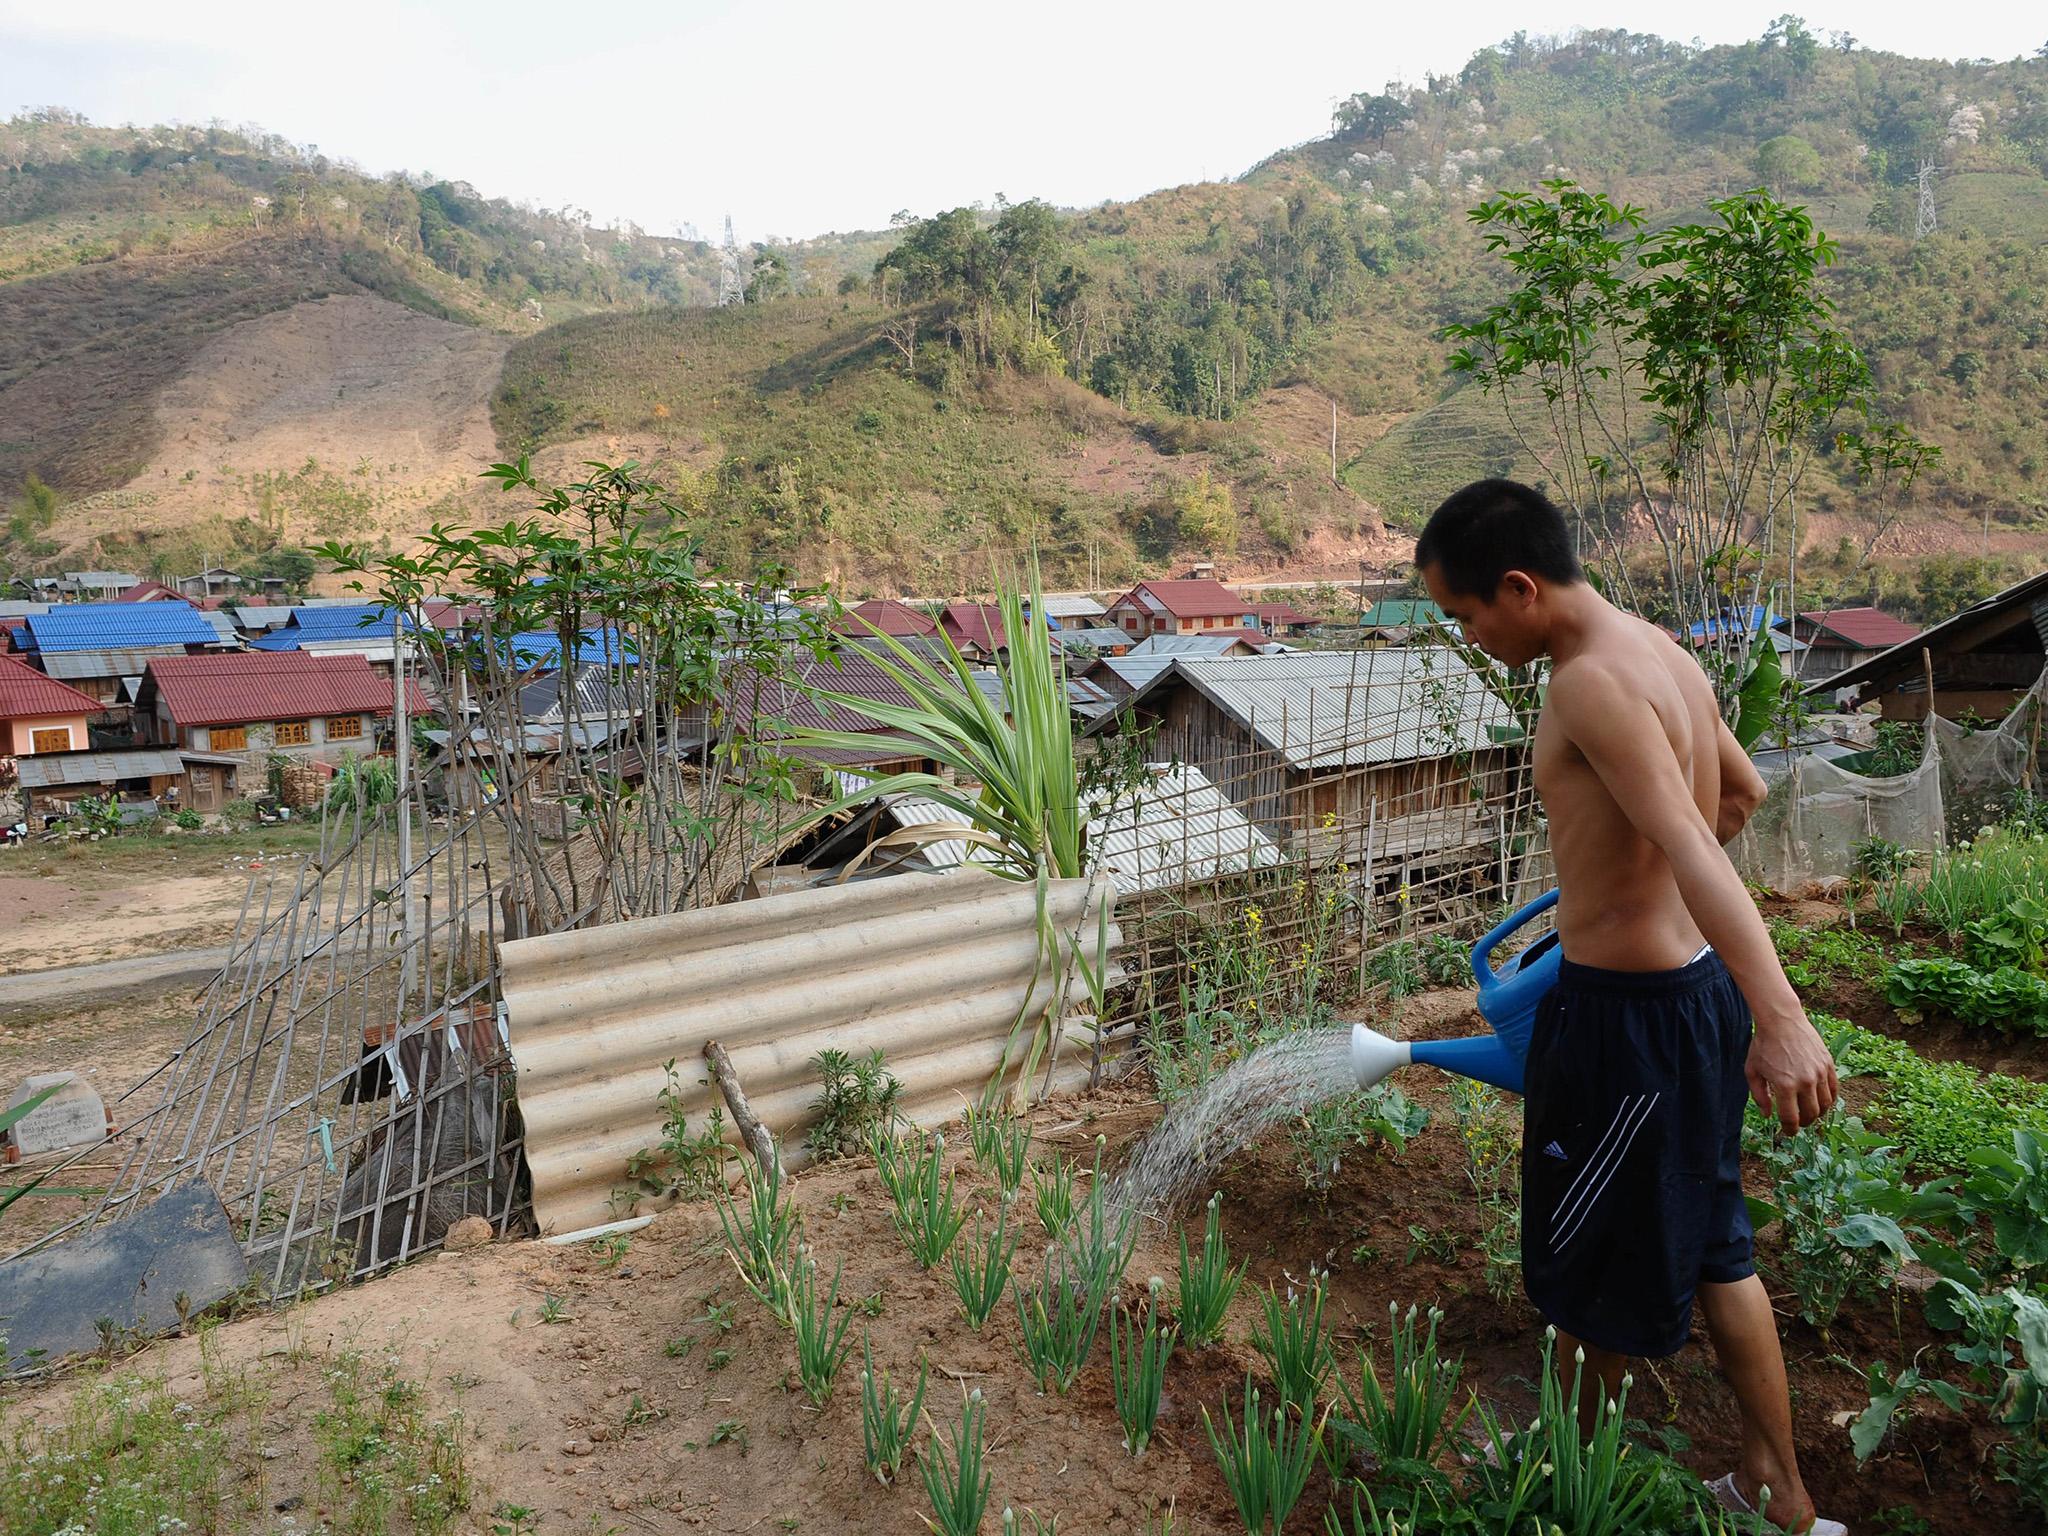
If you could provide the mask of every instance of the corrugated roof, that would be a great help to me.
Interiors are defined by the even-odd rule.
[[[169,749],[139,749],[125,752],[93,751],[41,754],[20,758],[18,764],[21,785],[28,789],[87,784],[110,784],[119,780],[163,775],[176,776],[184,771],[179,752]]]
[[[1282,862],[1279,848],[1194,766],[1150,764],[1154,782],[1104,820],[1089,826],[1090,859],[1108,872],[1121,892],[1180,887]]]
[[[882,724],[845,706],[813,698],[808,690],[822,690],[908,707],[911,698],[866,651],[847,646],[827,658],[803,657],[783,676],[768,676],[744,667],[727,674],[724,684],[728,734],[773,739],[791,728],[849,732],[880,732]],[[807,758],[820,755],[807,750]]]
[[[564,689],[564,674],[555,673],[525,685],[518,692],[518,703],[522,720],[531,725],[557,725],[565,718],[564,695],[573,691],[575,711],[584,725],[585,736],[594,722],[603,720],[628,721],[638,712],[632,692],[617,682],[612,669],[596,664],[579,667],[574,676],[573,689]]]
[[[238,626],[246,630],[271,630],[287,625],[296,609],[291,607],[250,604],[232,605],[229,610]]]
[[[1445,622],[1446,616],[1434,602],[1422,599],[1381,599],[1366,609],[1360,622],[1364,628],[1406,628],[1424,624]]]
[[[42,716],[65,716],[98,713],[102,706],[92,697],[9,656],[0,655],[0,718],[13,719]]]
[[[1064,621],[1070,619],[1089,619],[1101,617],[1106,611],[1103,604],[1091,597],[1083,596],[1047,596],[1044,600],[1043,610],[1048,617]]]
[[[1175,658],[1170,655],[1151,655],[1145,656],[1128,655],[1121,657],[1102,657],[1089,669],[1105,668],[1132,691],[1140,690],[1173,664]]]
[[[1256,610],[1254,605],[1212,578],[1153,580],[1140,582],[1130,595],[1135,597],[1140,593],[1149,593],[1164,610],[1177,618],[1250,615]]]
[[[125,603],[174,600],[182,602],[186,601],[183,595],[174,589],[156,581],[142,581],[121,592],[114,600]]]
[[[0,599],[0,618],[21,618],[46,613],[52,605],[46,602],[28,600]]]
[[[940,624],[963,650],[971,645],[991,653],[1003,649],[1006,645],[1004,625],[999,608],[994,605],[956,602],[946,605]]]
[[[1806,611],[1798,615],[1799,620],[1828,634],[1814,636],[1810,643],[1826,648],[1830,647],[1830,635],[1854,649],[1884,650],[1912,639],[1916,632],[1913,626],[1872,606],[1859,606],[1825,610]]]
[[[849,609],[832,627],[838,633],[854,635],[870,635],[876,632],[899,637],[932,634],[937,628],[936,622],[924,613],[896,600],[871,600],[862,602]]]
[[[2042,627],[2041,611],[2048,606],[2048,571],[2026,578],[1895,645],[1836,674],[1807,685],[1806,694],[1823,694],[1893,674],[1900,666],[1919,668],[1919,653],[1923,648],[1940,657],[1945,637],[1954,630],[2027,602],[2035,611],[2034,623],[2038,631]]]
[[[244,724],[357,713],[390,714],[393,702],[393,685],[378,678],[364,659],[354,654],[253,653],[155,658],[148,666],[143,693],[161,697],[177,727]],[[431,706],[423,702],[411,705],[413,713],[431,713]]]
[[[1184,680],[1245,726],[1252,736],[1300,770],[1379,764],[1433,758],[1497,745],[1493,729],[1514,727],[1514,713],[1455,652],[1438,646],[1232,658],[1177,658],[1137,696],[1142,699]]]
[[[1261,623],[1267,625],[1312,625],[1322,622],[1317,616],[1304,612],[1287,602],[1261,602],[1251,605]]]
[[[185,603],[109,603],[60,605],[27,620],[28,648],[49,653],[86,650],[127,649],[166,645],[217,645],[220,637],[199,612]]]
[[[80,586],[123,589],[136,585],[141,579],[139,574],[107,571],[66,571],[64,579]]]
[[[1161,634],[1149,636],[1132,647],[1128,655],[1134,657],[1158,655],[1195,655],[1222,656],[1234,647],[1247,646],[1255,649],[1267,643],[1269,639],[1263,632],[1240,630],[1181,635]]]
[[[183,646],[161,646],[129,649],[114,649],[48,654],[40,658],[42,669],[50,676],[65,680],[75,680],[139,676],[145,671],[150,661],[167,656],[183,656],[185,652]]]
[[[1101,816],[1107,798],[1099,793],[1090,799],[1089,856],[1091,863],[1105,870],[1121,892],[1186,886],[1281,862],[1281,851],[1195,767],[1149,763],[1150,784],[1117,804],[1112,815]],[[958,825],[957,814],[920,795],[906,794],[884,797],[889,816],[904,827]],[[947,869],[972,859],[965,839],[944,839],[920,846],[920,855],[933,869]]]
[[[573,660],[578,664],[601,663],[614,665],[637,661],[637,655],[632,645],[611,628],[589,628],[579,632]],[[517,632],[511,639],[511,652],[515,664],[522,668],[558,667],[561,663],[562,646],[559,635],[550,631]]]
[[[1062,650],[1095,650],[1132,646],[1132,638],[1126,631],[1112,626],[1090,625],[1064,627],[1058,633],[1058,641]]]

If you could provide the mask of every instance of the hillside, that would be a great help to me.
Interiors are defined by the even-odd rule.
[[[1441,327],[1475,315],[1500,292],[1501,273],[1463,214],[1491,190],[1567,175],[1643,206],[1656,225],[1702,217],[1705,200],[1761,183],[1804,203],[1841,246],[1829,288],[1877,376],[1880,409],[1945,450],[1872,572],[1843,566],[1841,581],[1894,597],[1926,556],[2037,560],[2048,494],[2048,60],[1948,64],[1823,43],[1795,23],[1743,47],[1699,50],[1625,32],[1511,40],[1421,87],[1342,103],[1332,135],[1264,161],[1239,178],[1065,214],[1036,203],[956,210],[887,235],[834,236],[755,253],[759,303],[713,312],[716,251],[477,199],[459,184],[375,181],[283,145],[194,130],[100,130],[51,114],[0,128],[0,488],[34,471],[57,487],[57,511],[14,518],[0,560],[106,557],[163,562],[350,533],[401,540],[430,517],[490,504],[469,478],[489,457],[533,450],[544,467],[632,453],[679,479],[721,557],[874,590],[971,588],[1003,554],[1037,546],[1055,579],[1103,583],[1218,551],[1240,572],[1327,575],[1398,559],[1398,531],[1473,474],[1527,469],[1496,407],[1449,376]],[[1817,481],[1805,542],[1818,557],[1869,533],[1859,488],[1829,471]],[[1930,164],[1938,229],[1918,238],[1916,176]],[[1342,483],[1329,480],[1332,401]]]

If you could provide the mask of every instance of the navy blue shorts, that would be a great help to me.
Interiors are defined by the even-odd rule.
[[[1633,1356],[1669,1356],[1686,1341],[1697,1284],[1735,1282],[1753,1273],[1753,1234],[1740,1184],[1740,1134],[1748,1091],[1744,1068],[1753,1028],[1746,1004],[1719,956],[1709,953],[1682,969],[1618,973],[1562,961],[1558,983],[1538,1007],[1527,1064],[1522,1165],[1524,1283],[1529,1300],[1558,1329],[1594,1346]]]

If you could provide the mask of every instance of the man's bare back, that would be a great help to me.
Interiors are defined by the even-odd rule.
[[[1581,964],[1624,971],[1673,969],[1688,963],[1706,942],[1682,900],[1667,857],[1637,830],[1572,738],[1569,722],[1577,699],[1616,686],[1647,700],[1662,728],[1664,740],[1706,822],[1714,825],[1722,797],[1722,738],[1727,732],[1701,667],[1661,632],[1637,618],[1609,609],[1583,652],[1554,669],[1534,745],[1535,786],[1546,810],[1560,893],[1557,921],[1565,956]]]

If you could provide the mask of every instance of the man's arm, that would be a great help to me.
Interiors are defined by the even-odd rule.
[[[1748,754],[1744,751],[1725,722],[1717,719],[1716,729],[1720,792],[1715,829],[1715,837],[1724,846],[1733,841],[1766,798],[1767,787]]]
[[[1719,953],[1751,1008],[1756,1027],[1746,1071],[1754,1099],[1768,1113],[1774,1111],[1789,1133],[1813,1121],[1832,1105],[1838,1089],[1833,1062],[1782,970],[1760,914],[1694,800],[1653,707],[1609,672],[1581,666],[1552,679],[1545,707],[1595,771],[1635,830],[1664,854],[1694,924]]]

